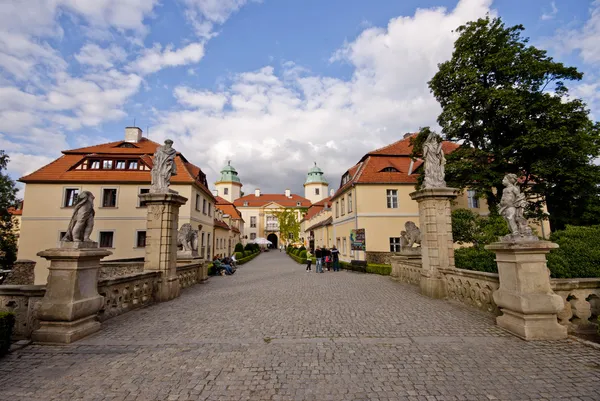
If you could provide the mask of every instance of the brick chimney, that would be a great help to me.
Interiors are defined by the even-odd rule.
[[[140,141],[142,137],[142,131],[140,128],[136,127],[126,127],[125,130],[125,141],[128,142],[136,143]]]

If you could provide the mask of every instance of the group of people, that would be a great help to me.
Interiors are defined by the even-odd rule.
[[[222,274],[223,270],[225,273],[225,275],[231,275],[235,273],[237,266],[237,261],[234,254],[230,257],[226,256],[220,257],[222,255],[215,255],[213,259],[213,265],[216,270],[217,274]]]
[[[340,271],[339,254],[339,250],[334,246],[330,249],[325,248],[327,247],[316,248],[313,253],[308,254],[306,271],[308,272],[312,270],[311,268],[312,262],[312,255],[314,254],[316,261],[316,273],[323,273],[324,266],[328,271],[332,269],[335,271]]]

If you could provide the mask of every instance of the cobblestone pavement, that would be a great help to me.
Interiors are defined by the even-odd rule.
[[[600,400],[600,351],[571,340],[560,342],[524,342],[495,327],[492,316],[455,303],[425,298],[412,286],[397,283],[386,277],[348,272],[308,273],[284,254],[272,252],[260,256],[231,276],[211,278],[208,283],[185,290],[180,298],[117,317],[104,323],[102,331],[72,345],[63,347],[31,346],[12,353],[0,361],[0,400],[400,400],[518,400],[543,399]]]

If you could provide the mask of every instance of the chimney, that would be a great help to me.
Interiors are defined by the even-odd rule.
[[[331,188],[333,189],[330,189],[330,197],[332,197],[335,193],[335,189]]]
[[[261,193],[260,194],[260,189],[256,188],[258,189],[255,189],[255,197],[260,197]]]
[[[218,190],[216,189],[215,188],[212,192],[214,197],[218,196]]]
[[[125,130],[125,141],[128,142],[136,143],[140,141],[142,137],[142,131],[140,128],[136,127],[126,127]]]
[[[285,195],[287,198],[291,198],[291,193],[290,189],[286,189],[285,191]]]

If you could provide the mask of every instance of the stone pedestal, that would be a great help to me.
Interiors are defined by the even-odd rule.
[[[450,201],[457,196],[458,190],[454,188],[429,188],[410,193],[411,198],[419,203],[419,211],[421,238],[422,267],[420,285],[421,293],[432,298],[444,298],[446,294],[445,284],[438,268],[454,268],[454,249],[453,245]]]
[[[144,271],[159,271],[161,275],[158,286],[157,298],[159,302],[171,300],[179,296],[180,288],[176,270],[177,264],[177,235],[179,208],[187,202],[187,198],[175,193],[150,193],[138,195],[147,206],[147,219],[146,246]]]
[[[41,343],[52,343],[69,344],[99,330],[101,326],[96,317],[97,313],[101,308],[105,299],[97,293],[98,272],[101,259],[112,254],[110,251],[97,248],[97,243],[93,242],[61,243],[61,248],[49,249],[36,254],[50,261],[49,274],[45,294],[40,303],[37,317],[40,322],[40,328],[32,333],[33,341]]]
[[[546,255],[550,250],[558,247],[558,245],[547,241],[537,241],[533,242],[496,242],[485,247],[495,252],[499,275],[500,286],[498,290],[493,293],[494,300],[502,312],[502,316],[497,317],[497,324],[525,340],[552,340],[563,339],[567,337],[567,328],[559,324],[557,318],[557,313],[564,309],[564,300],[553,292],[550,282],[550,273],[546,265]]]

